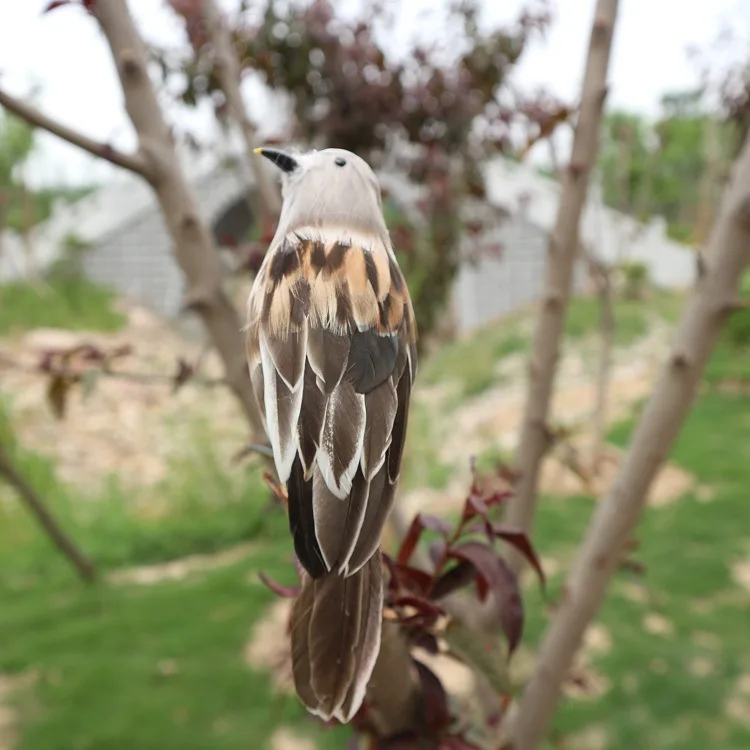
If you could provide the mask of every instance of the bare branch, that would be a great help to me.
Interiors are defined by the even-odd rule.
[[[115,370],[99,367],[73,367],[62,364],[52,365],[48,367],[24,364],[0,353],[0,369],[46,376],[56,376],[63,377],[72,381],[79,381],[89,373],[93,373],[104,378],[156,385],[169,384],[174,384],[179,375],[170,373]],[[193,374],[189,374],[184,377],[185,382],[189,381],[204,387],[227,386],[226,378],[218,377],[212,378]]]
[[[194,193],[182,169],[169,128],[159,104],[156,92],[147,72],[147,50],[131,16],[125,0],[108,0],[91,4],[91,12],[98,21],[111,50],[125,98],[125,107],[137,133],[141,150],[154,165],[155,172],[152,183],[173,242],[175,256],[186,277],[191,309],[201,317],[224,364],[227,383],[238,398],[256,434],[264,435],[259,411],[252,388],[246,361],[245,346],[240,319],[223,286],[223,273],[218,252],[208,227],[200,217]]]
[[[607,89],[606,84],[614,27],[617,15],[618,0],[598,0],[596,7],[583,83],[580,110],[573,141],[571,162],[562,174],[562,189],[555,228],[550,236],[545,291],[533,344],[525,412],[516,460],[518,479],[508,510],[508,523],[514,527],[529,531],[532,525],[535,508],[540,464],[549,447],[547,419],[554,384],[564,322],[570,294],[573,271],[579,245],[579,224],[588,191],[589,175],[597,156],[600,124]],[[512,549],[508,561],[516,572],[521,569],[524,560]]]
[[[704,277],[698,281],[679,323],[671,352],[663,366],[659,380],[644,412],[616,478],[605,498],[598,506],[567,584],[559,608],[541,647],[535,672],[525,691],[518,716],[510,732],[513,750],[534,750],[544,736],[557,702],[561,685],[567,674],[584,632],[602,602],[606,588],[622,559],[623,549],[640,517],[650,485],[668,456],[693,402],[704,370],[728,316],[734,310],[741,275],[750,260],[750,139],[747,139],[735,165],[733,179],[724,197],[718,219],[710,238]]]
[[[31,105],[10,95],[0,88],[0,104],[8,110],[25,121],[32,126],[46,131],[88,152],[93,155],[104,159],[120,167],[141,175],[147,179],[151,180],[151,169],[146,159],[140,154],[129,154],[118,151],[108,144],[96,141],[60,123],[41,112]]]
[[[238,59],[233,47],[231,38],[220,10],[214,0],[203,0],[202,5],[207,35],[213,48],[214,68],[231,114],[241,129],[245,147],[245,157],[254,175],[267,214],[274,219],[278,218],[281,208],[281,201],[279,191],[262,164],[258,158],[253,156],[253,150],[257,146],[255,129],[246,111],[240,87],[241,73]]]
[[[15,466],[10,457],[0,444],[0,476],[15,490],[55,545],[72,564],[82,579],[87,582],[93,582],[96,578],[96,571],[91,561],[80,551],[72,540],[67,537],[41,499]]]

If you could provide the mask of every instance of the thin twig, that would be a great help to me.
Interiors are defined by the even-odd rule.
[[[94,372],[99,376],[107,378],[137,382],[145,384],[174,384],[176,380],[176,375],[167,373],[112,370],[95,367],[87,368],[80,368],[51,365],[45,368],[40,365],[27,365],[16,361],[0,353],[0,368],[6,370],[46,376],[57,376],[76,381],[82,379],[89,373]],[[188,375],[182,383],[189,381],[201,386],[207,387],[228,386],[225,377],[209,377],[194,375]]]
[[[31,512],[37,519],[44,530],[55,545],[71,563],[78,573],[82,580],[90,583],[96,580],[96,571],[93,564],[60,527],[37,493],[12,462],[10,457],[0,444],[0,475],[16,492]]]

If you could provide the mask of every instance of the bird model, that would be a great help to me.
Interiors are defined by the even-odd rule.
[[[384,526],[393,505],[406,433],[410,396],[417,368],[415,320],[410,295],[396,259],[384,219],[379,183],[371,167],[354,153],[336,148],[298,154],[262,147],[255,152],[271,160],[281,172],[283,204],[278,226],[248,298],[247,357],[254,391],[262,414],[279,480],[287,486],[289,528],[303,573],[301,590],[291,613],[292,670],[296,692],[308,711],[326,720],[350,721],[360,707],[379,652],[384,595],[380,545]]]

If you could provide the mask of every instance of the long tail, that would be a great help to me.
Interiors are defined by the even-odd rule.
[[[298,696],[309,711],[326,721],[335,718],[345,724],[355,715],[362,703],[380,648],[383,600],[383,576],[380,548],[358,572],[345,577],[333,571],[320,578],[313,579],[305,575],[301,592],[294,604],[291,617],[291,642],[293,677]]]

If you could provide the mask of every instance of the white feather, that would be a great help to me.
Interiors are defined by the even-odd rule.
[[[277,393],[277,371],[268,348],[261,336],[260,343],[260,350],[264,379],[264,399],[266,415],[267,432],[272,447],[277,474],[279,481],[283,483],[288,480],[297,449],[297,422],[299,418],[302,402],[303,389],[299,387],[296,391],[292,392],[284,388],[285,393]],[[288,439],[282,443],[279,422],[278,402],[279,398],[292,399],[292,409],[289,415],[291,422],[287,427]]]

